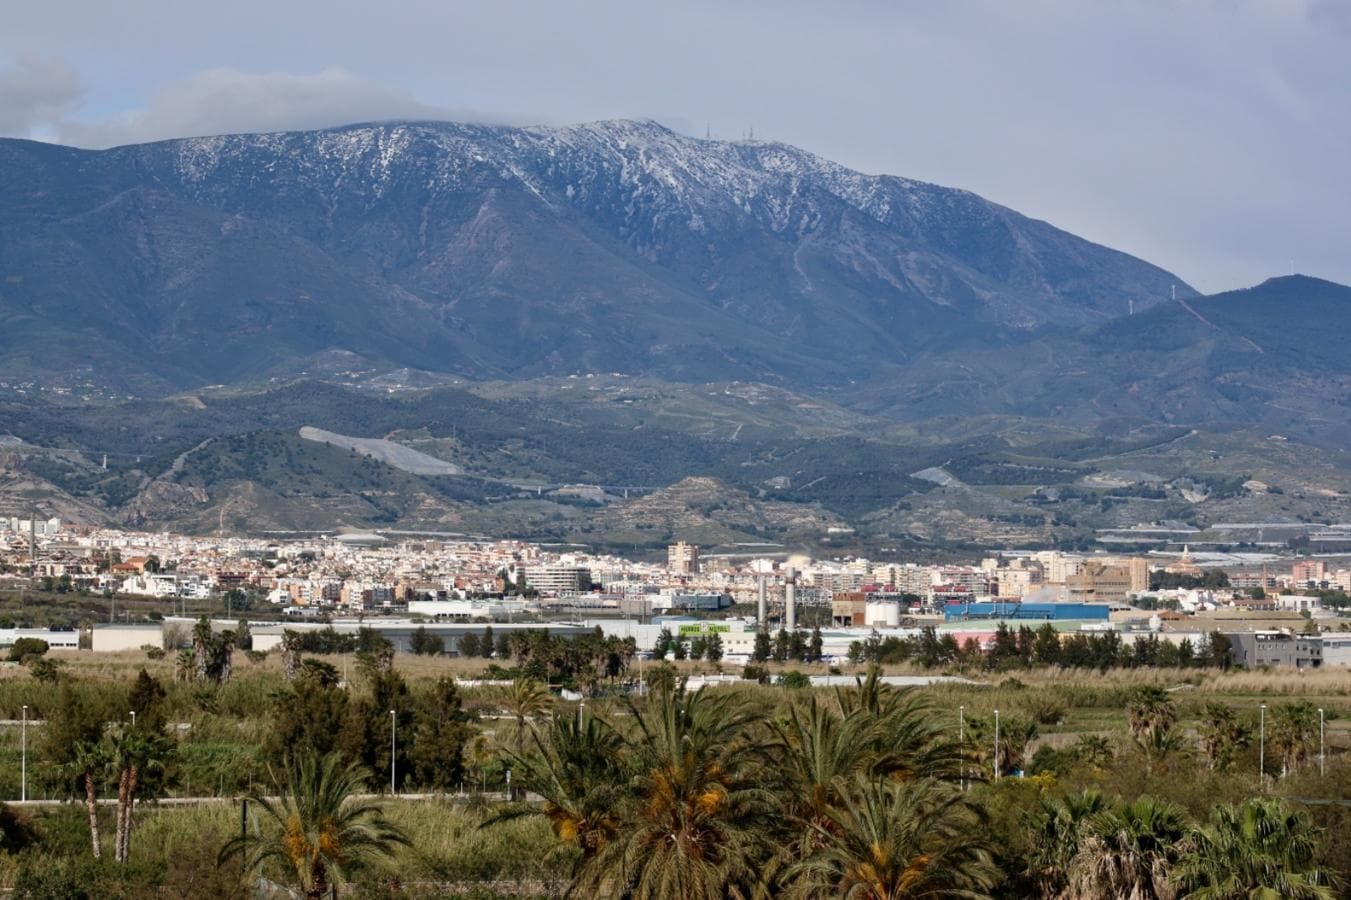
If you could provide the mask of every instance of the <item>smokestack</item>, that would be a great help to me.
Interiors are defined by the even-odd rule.
[[[795,593],[796,571],[788,568],[785,575],[786,580],[785,593],[785,626],[788,631],[793,631],[796,627],[796,598]]]
[[[768,614],[766,588],[766,578],[764,574],[759,574],[757,581],[757,618],[759,626],[763,629],[768,627]]]

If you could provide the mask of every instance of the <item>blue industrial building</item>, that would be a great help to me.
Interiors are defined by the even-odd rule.
[[[961,601],[947,604],[944,609],[945,621],[995,619],[1049,621],[1060,620],[1075,620],[1108,621],[1111,607],[1107,604],[1042,602],[1038,603],[1026,603],[1013,600],[1008,601],[996,600],[992,601]]]

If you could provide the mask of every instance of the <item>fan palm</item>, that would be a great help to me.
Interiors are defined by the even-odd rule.
[[[1227,767],[1237,751],[1247,746],[1251,740],[1251,730],[1241,722],[1232,708],[1218,703],[1208,703],[1204,708],[1198,730],[1200,749],[1210,769],[1221,770]]]
[[[1156,686],[1146,686],[1138,689],[1128,703],[1129,728],[1133,738],[1142,743],[1153,743],[1158,733],[1172,730],[1177,720],[1176,709],[1172,699],[1164,689]]]
[[[1317,709],[1308,701],[1278,705],[1272,711],[1271,722],[1268,728],[1271,745],[1282,761],[1282,774],[1287,775],[1303,763],[1313,748],[1318,730],[1318,720]]]
[[[1040,810],[1029,823],[1035,842],[1027,874],[1035,881],[1044,897],[1060,897],[1067,887],[1066,875],[1089,828],[1089,823],[1106,810],[1106,801],[1098,790],[1087,790],[1080,794],[1067,796],[1058,802],[1042,798]]]
[[[288,761],[277,798],[254,794],[249,799],[262,810],[263,824],[252,833],[233,838],[220,850],[219,862],[242,855],[248,868],[256,872],[272,865],[280,869],[308,900],[337,896],[337,885],[359,866],[391,859],[397,847],[409,844],[401,829],[386,821],[378,804],[354,796],[363,789],[368,773],[360,767],[344,763],[336,752],[321,757],[308,752]]]
[[[904,782],[860,776],[852,782],[846,801],[829,811],[827,822],[813,825],[819,847],[789,870],[790,892],[797,896],[814,897],[830,894],[861,900],[903,900],[907,898],[985,898],[1002,877],[979,835],[982,821],[976,809],[956,787],[930,778]]]
[[[1188,748],[1181,735],[1171,728],[1147,729],[1136,738],[1136,748],[1144,759],[1146,775],[1151,775],[1161,768],[1165,768],[1170,759],[1187,754]]]
[[[759,879],[758,865],[773,852],[763,826],[773,810],[769,794],[758,782],[764,744],[754,717],[739,694],[700,692],[688,694],[678,690],[655,695],[642,710],[629,702],[635,731],[624,747],[634,774],[617,809],[616,837],[582,865],[574,889],[643,900],[658,898],[717,898],[746,896]]]
[[[125,729],[120,726],[113,726],[104,734],[104,756],[117,781],[116,828],[115,839],[115,860],[120,863],[128,862],[133,815],[137,794],[147,776],[153,776],[162,771],[168,758],[173,753],[173,747],[163,735],[146,729]]]
[[[1236,806],[1217,806],[1208,824],[1194,828],[1186,843],[1178,868],[1179,880],[1188,897],[1197,900],[1254,900],[1260,898],[1295,900],[1329,900],[1342,895],[1331,874],[1316,863],[1316,840],[1306,815],[1287,811],[1278,799],[1252,798]]]
[[[1176,846],[1184,833],[1182,812],[1177,806],[1148,797],[1143,797],[1130,804],[1098,814],[1089,820],[1087,833],[1069,868],[1069,896],[1086,900],[1109,897],[1125,900],[1172,900],[1176,895],[1171,880],[1171,869],[1176,857]]]
[[[1111,741],[1106,736],[1087,734],[1079,737],[1073,749],[1078,759],[1093,768],[1103,769],[1110,765],[1115,756]]]
[[[999,774],[1006,776],[1022,769],[1028,745],[1038,736],[1038,730],[1035,721],[1014,716],[1007,716],[1000,720],[997,748],[994,741],[995,731],[994,720],[978,717],[967,718],[969,755],[989,776],[993,776],[997,761]]]
[[[101,840],[98,816],[98,783],[106,775],[109,764],[106,746],[102,742],[80,741],[73,745],[73,758],[68,769],[80,780],[84,790],[85,800],[85,811],[89,825],[93,858],[101,859]]]

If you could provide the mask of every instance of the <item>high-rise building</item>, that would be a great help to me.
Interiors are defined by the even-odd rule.
[[[1302,560],[1293,564],[1292,569],[1292,581],[1298,585],[1302,585],[1308,582],[1320,582],[1327,579],[1327,570],[1326,563],[1320,560]]]
[[[1103,561],[1087,561],[1080,565],[1077,572],[1066,577],[1065,582],[1071,602],[1123,602],[1132,591],[1133,575],[1130,565],[1110,565]]]
[[[681,575],[695,575],[699,573],[700,569],[699,550],[697,546],[682,541],[668,546],[668,569],[671,573]]]
[[[537,567],[526,572],[526,584],[541,593],[587,592],[592,587],[591,572],[588,567],[559,565]]]

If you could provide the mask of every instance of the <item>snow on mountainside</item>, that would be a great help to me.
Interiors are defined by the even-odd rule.
[[[961,191],[895,177],[864,175],[782,143],[701,141],[648,122],[608,121],[558,128],[522,128],[431,122],[369,124],[309,132],[195,138],[93,152],[0,140],[0,161],[36,190],[0,189],[0,260],[9,272],[30,272],[19,289],[0,296],[41,344],[48,327],[93,327],[98,365],[142,366],[139,376],[174,386],[233,379],[320,353],[347,350],[376,363],[498,377],[594,370],[645,372],[688,381],[730,377],[790,384],[836,381],[907,360],[932,348],[1005,342],[1030,329],[1095,323],[1164,298],[1177,277]],[[0,365],[17,350],[0,338]],[[120,359],[127,346],[138,347],[137,362]],[[63,265],[52,264],[53,247],[62,247]]]

